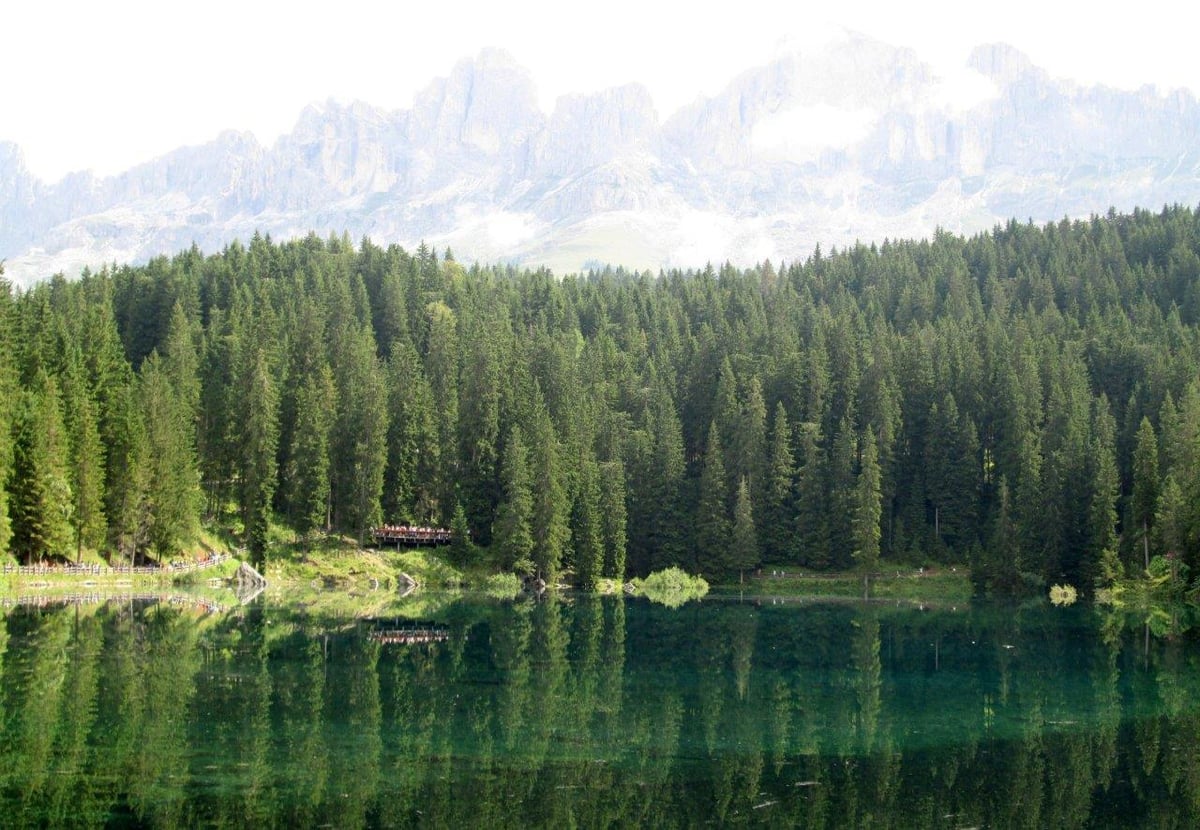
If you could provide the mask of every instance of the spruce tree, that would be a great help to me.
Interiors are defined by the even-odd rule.
[[[726,486],[726,472],[718,427],[715,420],[710,426],[699,486],[700,490],[695,519],[695,570],[710,577],[718,576],[725,572],[731,564],[727,555],[730,539],[730,527]]]
[[[295,428],[292,433],[292,446],[288,454],[288,466],[284,476],[287,510],[292,525],[302,536],[317,528],[328,528],[330,508],[330,436],[335,414],[335,391],[332,374],[327,365],[321,364],[317,370],[302,380],[295,403]]]
[[[10,518],[8,487],[13,461],[13,421],[17,399],[17,374],[14,359],[15,346],[11,329],[13,318],[11,291],[9,283],[3,276],[3,263],[0,261],[0,552],[9,550],[12,528]]]
[[[861,439],[861,460],[855,488],[855,499],[853,525],[854,560],[865,576],[878,569],[880,557],[881,477],[874,435],[868,430]]]
[[[144,538],[160,560],[172,556],[193,539],[198,526],[200,502],[200,480],[193,440],[194,432],[191,414],[173,386],[158,355],[155,351],[143,364],[140,377],[139,402],[145,421],[145,457],[147,480],[138,519],[141,530],[137,537]]]
[[[437,469],[440,464],[440,450],[432,392],[416,350],[406,343],[396,343],[388,367],[388,408],[390,416],[387,440],[387,459],[384,483],[383,507],[388,521],[433,521],[437,513]]]
[[[848,420],[842,418],[832,440],[829,455],[827,486],[829,495],[828,507],[829,511],[828,523],[830,535],[830,550],[831,564],[838,569],[846,569],[852,566],[854,545],[855,485],[854,469],[856,456],[856,444],[854,431]]]
[[[387,455],[387,432],[388,428],[387,391],[376,355],[373,336],[369,327],[358,326],[348,334],[340,365],[335,368],[337,399],[337,415],[333,431],[333,501],[335,521],[339,526],[355,534],[362,544],[368,529],[382,522],[381,499]]]
[[[602,576],[624,581],[626,570],[627,518],[625,475],[624,465],[618,460],[602,464],[600,470],[600,499],[604,546],[604,564]]]
[[[744,582],[744,572],[757,567],[760,557],[757,531],[754,520],[751,491],[747,478],[743,477],[739,482],[735,504],[730,547],[731,565],[739,571],[739,582]]]
[[[264,351],[256,348],[244,367],[239,389],[239,401],[242,409],[239,458],[239,497],[246,541],[254,564],[261,566],[265,557],[275,489],[277,485],[278,419],[278,400],[275,382],[271,376]]]
[[[474,541],[466,513],[461,504],[456,504],[450,526],[451,534],[451,543],[449,551],[449,557],[453,563],[459,567],[465,567],[474,563],[477,557],[478,549]]]
[[[805,424],[801,434],[801,465],[798,475],[796,489],[796,537],[801,565],[819,569],[829,567],[831,563],[829,517],[825,470],[825,454],[819,443],[819,434],[815,424]]]
[[[10,480],[10,508],[12,520],[12,550],[29,562],[49,556],[65,555],[72,550],[74,536],[70,523],[73,503],[68,466],[68,440],[62,418],[60,396],[56,382],[39,369],[30,388],[18,399],[13,436],[13,465]]]
[[[509,434],[502,461],[502,485],[503,499],[498,509],[492,534],[500,565],[504,569],[523,575],[529,575],[533,569],[532,555],[534,544],[532,532],[533,504],[532,483],[527,455],[520,427],[514,426]]]
[[[578,481],[572,510],[570,531],[574,555],[574,567],[576,580],[586,591],[594,588],[603,571],[605,559],[604,531],[601,515],[601,493],[599,468],[594,460],[587,459],[578,472]]]
[[[78,562],[84,548],[98,550],[104,542],[107,528],[104,511],[104,484],[105,456],[99,432],[99,412],[90,390],[86,387],[81,366],[67,377],[66,409],[70,414],[67,419],[70,451],[69,463],[74,501],[72,522],[75,533],[75,554]]]
[[[763,559],[768,562],[784,562],[794,553],[795,537],[791,498],[794,484],[794,464],[792,448],[791,431],[783,401],[777,403],[771,435],[770,457],[763,514],[764,520],[761,535],[763,542]]]
[[[552,585],[557,577],[564,549],[570,540],[570,506],[565,485],[565,471],[560,461],[562,451],[549,412],[538,396],[531,433],[530,462],[533,486],[533,510],[531,526],[534,544],[532,554],[535,571],[538,577]]]
[[[144,505],[150,480],[150,466],[147,462],[148,451],[146,425],[141,413],[138,385],[132,378],[113,386],[108,393],[107,413],[104,425],[104,441],[107,451],[104,507],[108,523],[108,543],[117,555],[132,562],[138,550],[146,544],[146,526],[143,520]]]
[[[1148,418],[1143,417],[1137,432],[1132,464],[1133,483],[1130,504],[1133,532],[1140,541],[1143,553],[1143,568],[1148,569],[1150,558],[1150,542],[1157,512],[1160,486],[1157,437]]]

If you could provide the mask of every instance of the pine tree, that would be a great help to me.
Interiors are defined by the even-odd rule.
[[[328,528],[330,507],[330,436],[335,414],[335,391],[332,374],[327,365],[322,364],[319,369],[302,380],[295,402],[295,427],[292,434],[292,446],[288,454],[288,467],[284,475],[287,509],[292,526],[303,536],[316,528]]]
[[[150,466],[146,460],[148,450],[146,427],[139,404],[137,385],[131,378],[122,383],[113,385],[109,390],[103,440],[107,449],[104,509],[108,522],[108,542],[117,555],[132,562],[136,554],[146,543],[143,509],[150,478]]]
[[[570,533],[573,545],[575,578],[580,586],[587,590],[594,589],[603,571],[605,559],[604,530],[601,517],[601,500],[600,471],[594,460],[588,459],[582,465],[578,473],[578,483],[571,516]]]
[[[66,411],[70,413],[66,424],[69,435],[70,457],[69,464],[73,497],[73,524],[75,532],[75,553],[78,562],[85,547],[96,551],[103,543],[107,530],[104,509],[104,482],[105,456],[99,432],[99,415],[98,408],[82,376],[82,367],[75,364],[76,368],[67,377]]]
[[[260,566],[264,562],[275,489],[277,485],[278,419],[278,398],[274,381],[270,373],[264,351],[257,348],[244,367],[239,389],[239,399],[242,410],[239,457],[239,497],[246,540],[253,562]]]
[[[747,480],[744,476],[739,482],[734,511],[731,545],[731,565],[739,571],[739,582],[744,582],[744,571],[757,567],[760,556],[756,529],[753,514],[751,491]]]
[[[1148,418],[1143,417],[1138,429],[1132,462],[1133,482],[1130,504],[1133,531],[1142,542],[1144,568],[1149,569],[1150,553],[1150,540],[1157,512],[1160,487],[1157,438]]]
[[[1160,548],[1165,556],[1172,560],[1181,559],[1186,546],[1188,529],[1187,524],[1187,510],[1183,491],[1173,475],[1169,474],[1162,483],[1154,525]]]
[[[531,528],[534,543],[532,554],[535,571],[539,578],[551,585],[556,581],[563,552],[570,539],[570,505],[565,488],[565,472],[560,462],[561,450],[549,412],[540,400],[540,395],[536,395],[535,415],[531,433],[530,462],[533,485],[533,510]]]
[[[360,326],[348,335],[340,366],[335,367],[335,381],[337,392],[337,416],[333,432],[333,504],[336,524],[357,535],[361,544],[368,529],[382,522],[381,499],[387,455],[387,432],[388,428],[387,391],[376,355],[373,336],[369,328]]]
[[[502,483],[503,499],[498,509],[493,531],[493,544],[497,551],[500,567],[524,575],[530,574],[533,569],[532,555],[534,544],[532,532],[533,504],[532,484],[523,437],[519,427],[514,426],[509,434],[502,461]]]
[[[844,569],[851,567],[853,560],[854,541],[855,485],[854,469],[857,452],[854,431],[848,420],[842,419],[839,424],[830,447],[827,484],[829,495],[830,515],[829,519],[830,537],[830,553],[834,567]]]
[[[3,263],[0,261],[0,550],[8,550],[12,532],[7,485],[9,481],[13,462],[13,447],[12,443],[14,410],[17,399],[17,375],[14,360],[15,346],[12,335],[13,315],[10,285],[3,275]]]
[[[861,460],[855,488],[855,501],[853,522],[854,560],[866,576],[878,569],[880,557],[881,477],[874,435],[868,430],[861,439]]]
[[[760,380],[756,375],[750,381],[745,404],[742,408],[740,427],[737,432],[737,457],[733,469],[739,481],[743,476],[748,479],[751,495],[755,504],[761,506],[765,504],[767,488],[767,454],[766,425],[767,413]]]
[[[49,556],[65,555],[72,550],[73,535],[70,522],[73,501],[67,464],[69,448],[61,411],[60,396],[56,382],[39,369],[32,385],[18,399],[14,427],[13,465],[10,480],[10,504],[12,527],[11,548],[29,562]]]
[[[389,422],[383,505],[389,521],[433,521],[437,513],[436,475],[440,460],[440,452],[432,393],[415,348],[399,342],[394,348],[388,367],[389,383]]]
[[[802,463],[798,475],[796,489],[796,533],[801,563],[806,566],[819,569],[829,567],[831,563],[829,517],[825,470],[825,454],[819,443],[819,435],[815,425],[805,423],[801,436],[801,455]]]
[[[1115,552],[1117,540],[1117,513],[1116,504],[1119,493],[1119,477],[1115,455],[1115,421],[1110,412],[1107,397],[1103,395],[1093,401],[1091,433],[1089,440],[1087,478],[1091,485],[1087,527],[1091,535],[1089,570],[1095,570],[1107,552]]]
[[[474,563],[478,555],[478,549],[473,539],[466,513],[461,504],[456,504],[450,527],[451,533],[451,541],[449,557],[452,562],[459,567],[465,567]]]
[[[624,581],[626,571],[627,517],[625,477],[624,465],[618,460],[602,464],[600,470],[600,498],[604,545],[604,559],[603,576]]]
[[[730,541],[730,527],[726,486],[726,474],[720,437],[716,420],[710,426],[699,487],[699,498],[695,519],[695,569],[698,573],[717,576],[725,572],[731,564],[726,554]]]
[[[175,554],[194,537],[198,525],[200,502],[200,480],[193,440],[194,432],[191,415],[182,399],[178,396],[156,351],[144,362],[141,370],[139,404],[145,419],[145,442],[146,485],[139,511],[140,538],[144,538],[160,560]]]
[[[455,488],[459,471],[458,433],[459,427],[459,356],[456,314],[442,302],[433,302],[427,307],[428,329],[425,354],[425,365],[431,391],[437,431],[440,463],[434,473],[436,483],[433,488],[438,501],[437,519],[446,520],[456,497]]]
[[[500,496],[497,486],[497,464],[500,429],[501,392],[501,368],[504,362],[501,342],[491,329],[500,327],[498,322],[477,317],[471,321],[470,334],[466,341],[459,424],[462,468],[461,485],[464,506],[472,523],[486,529],[490,526]],[[491,539],[486,535],[480,542],[486,545]]]
[[[763,542],[763,559],[768,562],[784,562],[794,553],[795,535],[791,499],[794,483],[794,466],[791,437],[791,430],[782,401],[777,404],[771,434],[770,457],[763,514],[765,519],[761,535]]]

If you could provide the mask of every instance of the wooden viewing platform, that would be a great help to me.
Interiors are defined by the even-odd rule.
[[[446,545],[452,543],[452,533],[451,529],[400,525],[385,525],[371,529],[371,534],[377,545],[416,546],[433,546]]]
[[[432,628],[406,628],[386,630],[376,630],[369,633],[370,638],[385,645],[391,644],[412,645],[448,641],[449,633],[446,629]]]

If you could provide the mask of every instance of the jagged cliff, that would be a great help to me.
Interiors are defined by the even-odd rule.
[[[941,77],[910,52],[856,35],[818,49],[792,52],[741,74],[713,98],[701,98],[662,121],[647,90],[637,85],[560,98],[550,115],[539,110],[533,78],[503,52],[488,49],[427,86],[408,111],[382,111],[364,103],[327,103],[306,108],[292,132],[265,148],[247,133],[225,132],[206,145],[186,147],[110,178],[78,172],[50,185],[29,174],[18,147],[0,144],[0,256],[18,284],[111,261],[139,261],[196,243],[209,250],[259,230],[280,238],[314,231],[368,235],[378,242],[450,244],[460,259],[505,260],[572,270],[603,261],[647,268],[805,257],[814,245],[929,234],[936,226],[967,233],[1013,217],[1041,220],[1172,202],[1195,203],[1200,192],[1200,108],[1190,93],[1084,87],[1052,78],[1003,44],[979,47],[957,78]]]

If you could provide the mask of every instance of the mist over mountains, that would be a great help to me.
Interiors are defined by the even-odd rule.
[[[51,185],[29,174],[18,146],[0,143],[0,257],[17,285],[110,262],[140,261],[192,245],[211,251],[258,231],[280,239],[308,233],[366,235],[381,244],[451,246],[459,260],[504,261],[568,271],[605,263],[652,269],[807,257],[814,247],[930,234],[937,227],[968,234],[1014,217],[1039,221],[1179,202],[1194,205],[1200,192],[1200,107],[1190,93],[1087,87],[1052,78],[1010,46],[979,46],[956,77],[942,77],[910,51],[852,35],[822,48],[790,52],[737,76],[715,97],[703,97],[664,118],[639,84],[560,98],[549,115],[539,108],[534,78],[502,51],[486,50],[428,85],[408,110],[385,111],[361,102],[320,104],[305,108],[292,131],[267,148],[248,133],[224,132],[205,145],[184,147],[110,178],[76,172]]]

